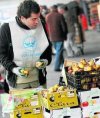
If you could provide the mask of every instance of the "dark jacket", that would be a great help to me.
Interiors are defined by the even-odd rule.
[[[75,29],[74,22],[73,22],[69,11],[65,11],[65,13],[63,15],[65,19],[65,21],[67,25],[68,33],[73,32],[75,32]]]
[[[14,87],[16,86],[16,82],[17,74],[16,76],[13,72],[12,74],[12,70],[14,67],[18,67],[17,66],[13,61],[14,56],[13,52],[13,48],[11,40],[11,35],[9,25],[9,23],[5,23],[1,26],[0,31],[0,62],[8,72],[8,74],[7,78],[10,85],[10,86]],[[48,61],[48,66],[51,62],[51,45],[49,41],[49,46],[47,48],[43,53],[40,58],[41,59],[47,59]],[[45,71],[39,70],[39,79],[40,85],[44,85],[42,84],[46,83],[46,69],[43,70]],[[16,21],[19,26],[25,29],[29,30],[29,28],[20,22],[20,21],[16,16]],[[45,21],[44,23],[43,19],[41,19],[45,32],[46,32],[45,27]],[[16,32],[17,34],[17,31]]]
[[[83,13],[83,12],[79,5],[77,1],[72,1],[68,3],[67,6],[70,12],[70,14],[74,23],[78,23],[79,22],[78,17],[79,15]]]
[[[46,17],[46,20],[48,28],[49,37],[50,41],[64,41],[66,38],[67,29],[65,21],[63,15],[62,15],[59,13],[55,11],[50,12]]]

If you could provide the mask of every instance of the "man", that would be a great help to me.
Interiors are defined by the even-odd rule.
[[[53,6],[52,6],[50,10],[51,10],[49,14],[47,14],[46,19],[47,24],[48,28],[49,38],[53,45],[56,51],[55,64],[54,70],[57,71],[61,71],[61,65],[62,65],[64,60],[63,55],[63,43],[66,38],[67,29],[66,27],[66,23],[65,23],[63,15],[59,14],[57,11],[57,6],[55,5]]]
[[[68,32],[67,37],[67,41],[64,43],[66,44],[65,47],[67,52],[67,56],[70,57],[76,56],[80,55],[80,51],[78,47],[76,46],[75,41],[75,29],[74,22],[73,22],[69,11],[67,7],[67,6],[62,5],[58,7],[58,12],[62,14],[64,16],[66,24],[67,24]]]
[[[9,86],[10,89],[19,89],[39,87],[37,86],[42,85],[44,86],[46,83],[46,66],[50,64],[51,62],[51,48],[50,43],[47,38],[47,36],[45,32],[45,26],[44,22],[40,19],[40,8],[38,4],[34,1],[30,0],[24,0],[19,6],[17,11],[17,15],[14,21],[7,23],[6,23],[1,26],[0,33],[0,63],[3,65],[7,72],[7,82]]]

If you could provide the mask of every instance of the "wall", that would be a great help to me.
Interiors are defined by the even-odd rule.
[[[44,5],[51,6],[58,3],[67,3],[71,1],[74,1],[72,0],[36,0],[40,5]]]
[[[7,21],[11,21],[16,15],[17,6],[19,5],[21,1],[24,1],[22,0],[0,0],[0,23],[7,22]]]

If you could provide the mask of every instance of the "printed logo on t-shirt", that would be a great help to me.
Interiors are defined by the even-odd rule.
[[[33,50],[36,49],[37,45],[37,41],[35,37],[33,37],[30,35],[26,37],[25,37],[23,45],[25,46],[23,47],[29,50]]]
[[[29,35],[25,37],[24,38],[23,46],[25,50],[23,53],[23,56],[21,57],[28,58],[26,57],[30,58],[35,57],[40,57],[41,53],[40,51],[40,47],[38,47],[38,38],[37,40],[34,36],[33,38],[33,35]]]

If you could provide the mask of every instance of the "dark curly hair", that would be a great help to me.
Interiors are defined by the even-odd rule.
[[[31,0],[26,0],[22,2],[19,6],[17,12],[17,16],[20,18],[22,16],[26,18],[29,18],[31,14],[31,13],[35,13],[36,14],[40,12],[40,7],[39,6],[35,1]]]

